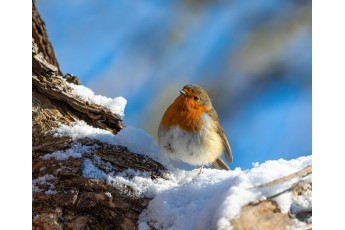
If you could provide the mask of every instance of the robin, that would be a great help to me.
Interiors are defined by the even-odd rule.
[[[201,165],[198,175],[202,173],[204,164],[211,164],[213,168],[231,170],[222,159],[220,154],[224,151],[226,160],[231,164],[233,159],[232,152],[224,131],[220,125],[217,113],[213,107],[210,99],[206,91],[199,86],[191,84],[183,87],[179,95],[175,100],[167,109],[163,116],[159,126],[158,133],[159,146],[168,157],[174,160],[179,160],[194,165]]]

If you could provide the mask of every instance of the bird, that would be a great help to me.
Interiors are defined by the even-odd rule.
[[[220,124],[217,112],[212,105],[211,100],[206,92],[201,86],[190,84],[185,86],[180,90],[180,94],[166,110],[160,122],[158,129],[158,141],[161,152],[171,159],[184,162],[193,165],[200,165],[199,176],[203,171],[203,165],[211,164],[213,168],[226,170],[230,169],[220,155],[224,152],[225,159],[231,164],[233,160],[232,151],[225,133]]]

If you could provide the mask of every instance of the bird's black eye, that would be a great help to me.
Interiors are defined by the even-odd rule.
[[[200,98],[196,96],[194,98],[195,101],[198,101]]]

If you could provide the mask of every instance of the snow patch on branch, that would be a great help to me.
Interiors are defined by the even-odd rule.
[[[123,118],[125,114],[124,113],[125,107],[127,103],[126,99],[122,97],[110,98],[100,95],[95,95],[95,93],[90,89],[82,85],[76,85],[72,83],[65,81],[66,84],[71,88],[72,92],[72,94],[81,99],[85,101],[104,106],[104,107],[109,109],[112,112],[122,117]]]
[[[144,130],[135,128],[130,126],[123,128],[120,132],[115,135],[108,131],[90,126],[86,122],[82,121],[72,123],[68,126],[64,124],[60,124],[60,126],[56,128],[51,131],[52,135],[56,137],[68,136],[75,140],[86,138],[98,140],[105,143],[112,145],[119,145],[127,147],[132,152],[147,156],[151,158],[160,162],[165,162],[164,158],[160,159],[159,152],[160,150],[152,136],[148,135]]]

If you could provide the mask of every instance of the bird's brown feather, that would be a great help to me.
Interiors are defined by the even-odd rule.
[[[220,156],[220,157],[218,157],[215,161],[211,163],[213,168],[226,170],[229,171],[230,171],[230,169],[227,165]]]
[[[229,163],[232,163],[233,159],[231,148],[228,141],[224,131],[220,125],[219,122],[218,115],[214,109],[210,109],[210,110],[206,112],[213,120],[213,121],[217,122],[217,130],[216,130],[218,134],[221,138],[223,143],[224,150],[224,154],[226,159]]]

